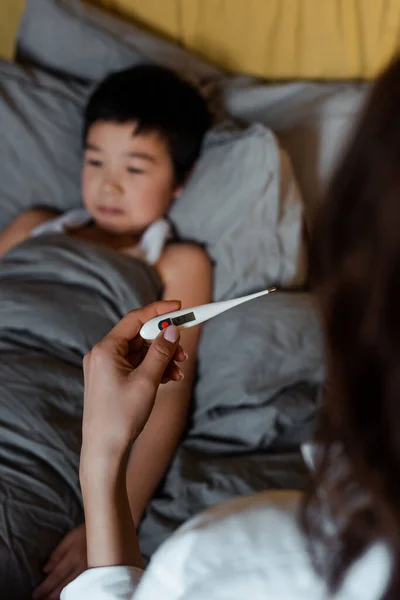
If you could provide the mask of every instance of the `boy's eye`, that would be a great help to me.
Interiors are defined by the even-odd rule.
[[[87,162],[88,165],[91,166],[96,167],[98,168],[102,166],[102,162],[98,160],[94,159],[88,159]]]
[[[142,170],[137,168],[131,167],[127,167],[127,171],[130,173],[138,174],[142,174],[145,172]]]

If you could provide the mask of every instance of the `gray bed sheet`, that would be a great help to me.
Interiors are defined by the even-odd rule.
[[[0,597],[10,600],[27,600],[42,577],[42,569],[51,551],[67,532],[82,521],[83,515],[78,475],[83,394],[82,357],[127,311],[160,298],[162,284],[153,269],[141,262],[61,235],[50,235],[29,240],[14,249],[0,261]],[[323,368],[318,325],[311,299],[307,294],[278,294],[269,302],[257,302],[247,311],[240,307],[205,325],[199,351],[199,375],[195,387],[191,418],[182,443],[140,527],[140,541],[146,559],[178,525],[199,511],[229,497],[269,488],[301,488],[308,477],[299,450],[299,443],[310,437],[323,375]]]

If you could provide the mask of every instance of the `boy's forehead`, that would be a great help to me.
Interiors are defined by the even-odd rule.
[[[98,121],[92,125],[89,129],[86,142],[86,146],[90,148],[104,149],[106,147],[128,151],[134,152],[139,148],[145,147],[154,152],[164,152],[167,148],[164,140],[160,133],[154,130],[146,131],[148,130],[141,131],[137,122],[120,123],[104,121]]]

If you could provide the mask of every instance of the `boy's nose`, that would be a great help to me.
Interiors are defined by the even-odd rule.
[[[122,187],[120,183],[117,178],[113,177],[107,177],[104,182],[104,192],[111,195],[112,194],[119,193],[122,191]]]

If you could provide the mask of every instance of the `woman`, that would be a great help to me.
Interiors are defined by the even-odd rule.
[[[240,599],[311,600],[322,598],[388,600],[400,598],[400,447],[398,435],[400,404],[400,62],[397,58],[376,83],[348,149],[332,181],[316,225],[312,269],[326,337],[329,389],[326,396],[321,451],[317,455],[313,485],[304,498],[294,493],[267,493],[234,500],[192,520],[159,549],[139,585],[141,558],[123,484],[128,450],[150,415],[160,379],[178,379],[176,363],[183,358],[176,329],[170,328],[155,341],[141,364],[141,341],[137,334],[142,321],[178,306],[173,303],[159,303],[126,316],[85,361],[86,386],[81,478],[87,520],[88,558],[90,569],[64,590],[63,600],[119,598],[178,600]],[[118,398],[121,411],[117,412],[110,398]]]

